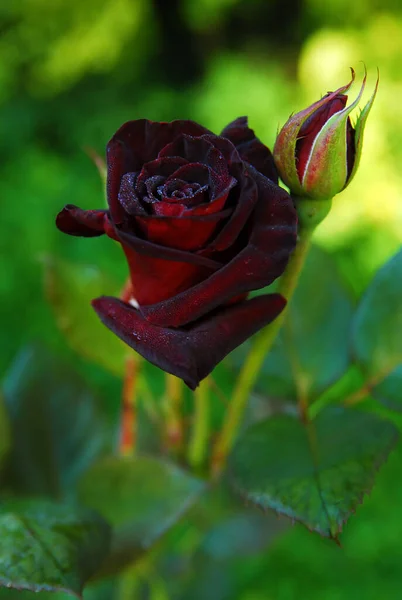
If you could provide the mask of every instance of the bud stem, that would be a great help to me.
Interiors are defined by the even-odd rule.
[[[239,375],[232,399],[229,405],[223,425],[213,450],[211,468],[213,476],[218,476],[224,467],[227,458],[235,441],[249,397],[257,378],[264,360],[271,348],[283,323],[286,316],[286,306],[281,314],[269,325],[255,336],[253,344]],[[315,228],[327,215],[331,206],[331,200],[327,201],[296,197],[294,200],[297,207],[299,218],[299,238],[296,248],[291,257],[287,267],[279,282],[277,291],[289,302],[294,292],[309,249],[312,235]]]
[[[297,209],[300,235],[301,236],[301,232],[312,231],[315,229],[328,214],[331,208],[332,203],[332,199],[322,200],[312,199],[305,197],[300,197],[292,194],[292,198]]]

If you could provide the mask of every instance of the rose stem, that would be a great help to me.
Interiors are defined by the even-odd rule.
[[[214,476],[219,475],[224,467],[227,457],[234,443],[236,436],[248,399],[266,355],[271,348],[284,321],[286,313],[286,307],[276,319],[257,335],[240,373],[224,422],[213,451],[211,469]],[[299,240],[284,273],[279,281],[277,292],[284,296],[288,302],[291,298],[296,287],[300,273],[309,249],[313,228],[308,228],[299,230]],[[303,407],[303,418],[305,412]]]
[[[122,412],[120,434],[120,444],[119,446],[120,454],[124,456],[133,455],[135,451],[136,441],[136,427],[137,383],[139,372],[139,364],[134,354],[127,357],[126,361],[125,378],[124,376],[122,395]]]
[[[194,391],[194,401],[193,426],[191,438],[189,442],[188,453],[188,463],[195,471],[199,471],[202,467],[204,462],[209,436],[210,406],[210,396],[209,398],[210,384],[207,379],[200,383],[199,387]]]
[[[175,376],[167,373],[165,378],[166,388],[165,404],[166,416],[166,420],[165,441],[168,448],[173,450],[175,453],[179,453],[182,448],[184,436],[183,429],[183,422],[181,413],[183,398],[183,382]]]

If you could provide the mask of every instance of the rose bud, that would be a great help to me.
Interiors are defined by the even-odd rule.
[[[274,319],[284,309],[285,301],[279,294],[266,294],[247,300],[248,292],[270,285],[283,272],[296,242],[297,218],[290,196],[277,185],[277,176],[271,153],[255,136],[244,117],[232,122],[219,137],[191,120],[162,123],[140,120],[128,122],[119,129],[107,146],[107,180],[108,210],[84,210],[69,204],[58,214],[56,222],[60,230],[71,235],[91,237],[105,234],[120,243],[126,256],[130,273],[129,294],[123,298],[101,297],[94,300],[93,305],[103,323],[131,347],[155,365],[183,379],[192,390],[228,353]]]
[[[320,100],[304,110],[290,117],[278,135],[274,149],[274,159],[281,178],[295,196],[329,200],[336,194],[340,192],[349,184],[356,172],[359,163],[362,147],[363,133],[367,118],[377,92],[378,80],[373,94],[361,112],[353,128],[349,115],[361,98],[366,82],[366,75],[357,98],[350,106],[346,107],[348,97],[345,94],[351,86],[355,78],[355,74],[352,68],[352,79],[348,84],[325,96]]]

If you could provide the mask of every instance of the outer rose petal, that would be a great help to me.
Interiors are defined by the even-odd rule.
[[[276,183],[278,183],[278,176],[271,151],[256,137],[254,131],[248,127],[248,121],[247,117],[240,117],[225,127],[220,136],[228,138],[234,145],[238,151],[242,159],[252,165],[261,173]]]
[[[111,142],[117,141],[121,142],[128,151],[132,157],[131,170],[138,171],[144,164],[157,158],[160,151],[168,144],[172,142],[179,136],[184,134],[189,136],[196,137],[211,133],[208,129],[190,120],[177,120],[170,122],[155,122],[144,119],[129,121],[121,126],[111,139]]]
[[[278,294],[260,296],[238,304],[220,309],[212,315],[193,324],[185,329],[162,328],[153,325],[143,318],[140,312],[116,298],[102,297],[94,300],[92,304],[103,323],[125,342],[152,363],[164,370],[181,378],[191,389],[195,389],[201,380],[207,376],[222,359],[244,341],[279,315],[287,302]]]
[[[102,236],[105,232],[104,227],[105,217],[109,211],[103,210],[83,210],[76,206],[69,204],[68,203],[56,217],[56,226],[63,232],[74,236],[91,237]]]
[[[173,297],[154,305],[141,306],[141,310],[146,318],[153,323],[165,327],[180,327],[200,318],[233,298],[253,290],[263,288],[271,283],[282,274],[296,243],[297,227],[297,217],[291,198],[287,192],[250,167],[253,177],[258,186],[258,201],[249,225],[251,231],[248,243],[232,260],[205,280]]]
[[[196,265],[180,261],[167,260],[163,258],[152,257],[137,253],[123,245],[129,266],[131,275],[131,282],[135,299],[140,305],[161,302],[191,287],[210,276],[212,270],[204,266]]]

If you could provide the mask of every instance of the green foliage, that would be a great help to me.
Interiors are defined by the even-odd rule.
[[[64,590],[81,599],[82,586],[96,571],[107,553],[110,535],[108,525],[99,517],[90,511],[67,505],[60,505],[42,501],[20,503],[12,502],[0,506],[0,537],[2,541],[0,548],[0,586],[22,590],[29,590],[37,592],[43,590],[51,591]]]
[[[369,375],[373,377],[387,374],[402,363],[402,336],[400,335],[402,328],[402,249],[378,271],[360,303],[354,323],[354,349],[358,360],[366,369]]]
[[[257,385],[258,389],[273,397],[298,398],[315,398],[343,374],[349,363],[348,341],[353,309],[349,294],[336,270],[334,263],[329,255],[317,247],[313,247],[304,267],[294,296],[289,305],[285,323],[271,351],[265,361]],[[242,364],[247,350],[250,346],[250,341],[233,354],[237,367]]]
[[[263,141],[272,147],[276,131],[292,112],[316,98],[317,89],[323,93],[344,80],[346,67],[364,58],[370,75],[380,66],[380,92],[367,133],[361,168],[351,187],[334,201],[333,211],[317,232],[317,242],[331,251],[331,260],[316,258],[321,267],[306,285],[303,309],[309,315],[320,315],[320,326],[313,333],[293,325],[268,361],[259,392],[295,401],[296,395],[307,394],[315,415],[327,402],[339,403],[377,376],[378,363],[372,363],[371,348],[380,348],[387,364],[387,344],[397,339],[401,276],[380,284],[394,286],[394,294],[368,291],[358,309],[353,338],[359,369],[347,365],[351,303],[337,274],[326,275],[336,265],[358,297],[376,270],[402,242],[400,212],[402,115],[399,96],[402,19],[398,0],[360,0],[351,5],[343,0],[272,3],[263,0],[173,1],[168,17],[162,10],[166,3],[143,0],[60,1],[26,0],[0,3],[1,38],[0,43],[0,193],[2,213],[0,294],[2,301],[0,368],[4,370],[21,347],[36,338],[62,350],[63,343],[42,292],[42,255],[52,256],[46,266],[56,302],[52,310],[71,347],[95,365],[121,377],[123,346],[97,321],[89,302],[99,294],[116,294],[124,282],[126,266],[119,248],[107,239],[91,240],[64,239],[54,226],[54,215],[67,201],[91,208],[103,206],[103,189],[82,148],[93,147],[102,155],[107,141],[124,120],[146,117],[157,120],[190,117],[219,132],[229,119],[245,113]],[[163,599],[162,586],[151,588],[148,581],[176,583],[171,597],[181,600],[253,600],[334,599],[395,600],[400,594],[401,533],[400,448],[381,472],[373,492],[342,536],[342,552],[298,527],[278,539],[268,554],[201,562],[200,555],[226,556],[249,548],[248,542],[270,540],[269,528],[241,517],[219,515],[219,523],[207,536],[205,545],[194,540],[187,520],[182,528],[183,553],[178,560],[174,548],[166,547],[165,568],[141,573],[138,595]],[[97,399],[69,369],[60,369],[39,364],[40,384],[26,370],[14,368],[14,386],[25,390],[5,406],[11,418],[11,448],[0,401],[0,455],[6,469],[4,483],[22,492],[74,495],[76,478],[88,467],[104,445],[104,424],[97,407]],[[211,421],[217,430],[233,387],[233,376],[224,364],[214,373],[215,383],[224,394],[211,393]],[[400,358],[393,372],[370,391],[377,399],[396,410],[401,408],[402,369]],[[155,428],[144,429],[142,414],[145,404],[140,392],[141,447],[161,448]],[[163,376],[147,364],[143,369],[157,403],[163,396]],[[118,597],[110,586],[101,590],[91,585],[85,593],[87,600],[111,600]],[[183,587],[189,561],[183,560],[197,543],[202,546],[191,569],[191,584]],[[32,592],[1,589],[0,600],[28,600]],[[107,424],[107,445],[111,446],[116,409]],[[87,381],[96,380],[96,368],[85,363]],[[301,385],[295,385],[294,366],[299,368]],[[202,517],[197,536],[202,539],[205,524]],[[57,592],[37,597],[62,597]],[[196,72],[195,86],[188,83]],[[111,394],[115,407],[120,400]],[[71,328],[63,328],[68,317]]]
[[[35,346],[23,350],[16,359],[4,382],[5,403],[10,421],[13,444],[5,465],[7,483],[14,491],[27,494],[45,494],[56,496],[71,494],[72,488],[77,478],[111,441],[106,438],[106,426],[99,411],[97,400],[93,394],[75,373],[42,347]]]
[[[205,488],[205,484],[186,473],[174,465],[156,458],[146,457],[137,458],[108,458],[93,466],[82,479],[79,488],[79,497],[82,503],[96,510],[113,525],[113,535],[111,555],[107,560],[106,570],[118,570],[149,549],[168,529],[174,525],[198,498]]]
[[[100,326],[99,319],[91,306],[91,300],[102,295],[119,296],[116,284],[110,282],[105,274],[96,266],[70,264],[64,261],[49,257],[46,261],[46,288],[48,297],[55,314],[58,325],[75,351],[81,355],[109,370],[114,374],[121,377],[124,372],[125,357],[128,351],[126,346],[113,334],[105,327]]]
[[[402,411],[402,397],[401,393],[402,381],[402,249],[393,257],[378,271],[363,297],[358,308],[354,321],[353,334],[353,349],[357,360],[364,370],[367,376],[375,395],[396,410]]]
[[[247,510],[230,513],[229,516],[223,515],[219,523],[207,532],[199,550],[214,561],[227,561],[234,558],[246,557],[263,551],[284,527],[272,516],[259,514],[253,511],[248,506]]]
[[[327,537],[336,538],[341,530],[344,523],[362,500],[363,494],[369,492],[373,484],[375,472],[386,458],[398,438],[398,430],[390,423],[368,413],[338,408],[321,412],[315,420],[306,427],[300,421],[285,415],[275,417],[252,426],[240,440],[232,455],[229,468],[230,478],[235,489],[250,502],[264,509],[269,508],[303,523],[308,527]]]

